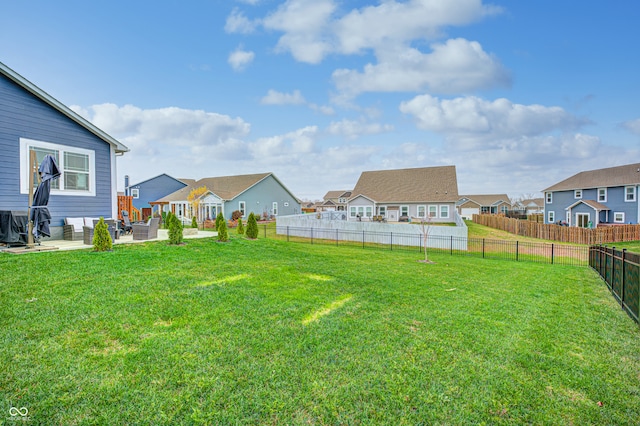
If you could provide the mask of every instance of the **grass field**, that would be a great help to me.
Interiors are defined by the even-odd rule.
[[[185,246],[169,246],[164,242],[117,246],[109,253],[78,251],[0,257],[0,422],[15,424],[9,409],[27,407],[29,424],[350,424],[580,424],[637,424],[640,417],[640,329],[615,303],[597,274],[588,268],[433,255],[434,264],[419,263],[420,253],[381,251],[234,238],[228,243],[216,243],[213,239],[189,240]]]

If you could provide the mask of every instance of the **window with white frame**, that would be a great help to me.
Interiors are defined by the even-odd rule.
[[[386,217],[386,206],[379,206],[378,209],[378,214],[381,216]]]
[[[417,208],[417,216],[421,218],[425,218],[426,216],[426,205],[419,205]]]
[[[350,216],[351,218],[355,218],[357,214],[357,211],[355,206],[351,206],[350,209]]]
[[[582,191],[581,189],[578,189],[574,190],[574,199],[582,199]]]
[[[400,209],[400,215],[403,216],[408,216],[409,214],[409,207],[407,206],[401,206]]]
[[[606,202],[607,200],[607,188],[598,188],[597,192],[598,196],[598,202]]]
[[[551,204],[553,200],[552,192],[546,192],[545,195],[545,200],[546,204]]]
[[[365,211],[365,213],[366,217],[371,218],[373,214],[373,206],[366,206]]]
[[[628,202],[632,202],[636,201],[636,187],[634,186],[629,186],[625,187],[625,201]]]
[[[440,218],[449,218],[449,205],[440,205]]]
[[[139,189],[137,188],[134,188],[130,189],[130,194],[134,199],[138,199],[139,197]]]
[[[238,209],[241,213],[242,217],[245,217],[246,207],[246,202],[244,201],[240,201],[239,200]]]
[[[433,218],[437,217],[437,206],[435,205],[430,205],[428,206],[429,216],[431,218]]]
[[[566,213],[565,220],[566,222],[570,227],[571,223],[571,213],[572,212],[568,211]]]
[[[614,212],[614,223],[624,223],[625,221],[625,213],[623,212]]]
[[[554,211],[548,211],[547,214],[547,222],[549,223],[553,223],[555,220],[555,215]]]
[[[272,213],[274,216],[278,214],[278,204],[277,202],[273,202],[272,205]]]
[[[501,213],[506,214],[508,211],[508,207],[507,205],[503,205],[500,207]]]
[[[95,152],[91,150],[24,138],[20,138],[20,185],[21,193],[29,194],[29,173],[31,169],[30,160],[30,152],[35,152],[38,165],[44,158],[48,153],[54,157],[61,173],[60,178],[53,180],[51,184],[51,193],[59,195],[91,196],[95,195]],[[39,183],[34,178],[34,188]]]

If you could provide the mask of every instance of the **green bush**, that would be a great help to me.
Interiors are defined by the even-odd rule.
[[[195,215],[192,219],[191,227],[194,228],[198,228],[198,224]]]
[[[243,235],[245,231],[243,223],[241,218],[239,218],[238,221],[237,230],[237,234],[239,235]]]
[[[223,223],[226,225],[224,216],[223,215],[220,211],[216,217],[215,224],[215,228],[219,233],[219,228],[221,223]]]
[[[226,222],[222,216],[221,212],[219,216],[223,218],[222,219],[219,223],[217,227],[217,231],[218,233],[217,238],[219,242],[226,242],[230,239],[229,238]],[[215,221],[218,222],[218,219]]]
[[[169,226],[173,216],[174,216],[172,212],[166,212],[166,214],[163,220],[162,224],[162,228],[165,229],[169,229]]]
[[[247,238],[254,239],[256,239],[258,235],[258,229],[256,217],[253,213],[251,213],[248,218],[247,224],[246,233]]]
[[[92,243],[95,251],[110,251],[112,248],[112,240],[108,230],[108,224],[106,224],[103,217],[100,217],[99,221],[95,225]]]
[[[171,214],[168,225],[169,232],[168,230],[169,243],[177,245],[182,243],[183,239],[183,228],[181,220],[175,215]]]

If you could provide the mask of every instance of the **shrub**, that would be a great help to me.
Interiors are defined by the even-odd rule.
[[[241,217],[239,220],[238,218],[237,230],[237,234],[242,235],[244,234],[245,230],[244,231],[244,227]]]
[[[246,233],[247,238],[254,239],[256,239],[258,235],[258,229],[256,217],[253,213],[251,213],[248,218],[247,224]]]
[[[192,219],[191,227],[194,228],[198,228],[198,225],[196,217],[194,216]]]
[[[237,210],[232,212],[231,220],[236,221],[240,219],[243,216],[241,211]]]
[[[169,232],[168,230],[169,243],[177,245],[182,243],[183,239],[183,228],[181,220],[175,215],[171,214],[168,225]]]
[[[161,223],[162,227],[164,227],[166,223],[167,219],[167,215],[171,212],[167,212],[163,211],[161,214]]]
[[[219,222],[217,230],[218,234],[217,238],[219,242],[227,242],[229,239],[227,227],[226,222],[222,216],[221,212],[219,216],[223,219]]]
[[[215,227],[216,231],[219,231],[220,224],[225,222],[225,219],[222,213],[223,212],[219,212],[216,218],[215,223]]]
[[[112,240],[108,230],[108,226],[105,222],[103,217],[100,217],[99,221],[95,225],[92,243],[95,251],[110,251],[112,248]]]
[[[168,229],[174,215],[172,212],[166,212],[166,214],[162,224],[162,228],[164,229]]]

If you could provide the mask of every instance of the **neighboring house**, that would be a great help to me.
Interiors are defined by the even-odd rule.
[[[536,198],[532,199],[527,199],[516,201],[514,204],[513,209],[520,212],[525,215],[542,214],[544,213],[544,198]]]
[[[458,213],[465,219],[470,220],[474,214],[506,214],[512,207],[508,197],[506,194],[481,194],[479,195],[461,195],[457,203]]]
[[[140,210],[144,219],[148,218],[152,213],[152,207],[150,203],[189,185],[193,184],[196,181],[192,179],[176,179],[164,173],[136,184],[129,185],[129,176],[125,176],[125,194],[132,196],[133,205],[136,209]]]
[[[362,172],[358,181],[347,204],[348,220],[367,220],[375,216],[381,216],[390,221],[410,220],[414,218],[427,219],[434,222],[455,222],[455,204],[459,199],[455,166],[432,167]]]
[[[637,224],[640,220],[640,213],[638,191],[640,184],[640,163],[621,166],[581,172],[545,189],[544,194],[545,205],[544,209],[545,217],[545,223],[565,223],[570,226],[585,227],[594,227],[604,224]]]
[[[239,210],[246,219],[251,212],[262,217],[272,217],[280,215],[300,214],[302,210],[301,202],[291,193],[273,173],[262,173],[257,174],[204,178],[196,181],[185,187],[155,201],[150,203],[153,206],[158,206],[161,211],[169,211],[184,219],[189,220],[195,215],[199,220],[206,219],[215,219],[218,213],[222,212],[226,219],[231,219],[233,211]],[[193,205],[189,202],[188,197],[192,190],[205,186],[206,192],[198,197],[198,211],[193,211]]]
[[[345,211],[346,209],[348,199],[352,196],[352,191],[348,190],[337,190],[333,191],[328,191],[323,198],[324,201],[318,206],[318,211]]]
[[[117,217],[117,187],[116,156],[128,151],[127,147],[0,62],[0,210],[13,210],[26,211],[28,207],[29,181],[29,152],[35,151],[38,164],[47,153],[54,156],[62,173],[60,178],[53,181],[48,206],[52,218],[50,226],[51,238],[60,240],[63,236],[63,222],[65,217]]]

